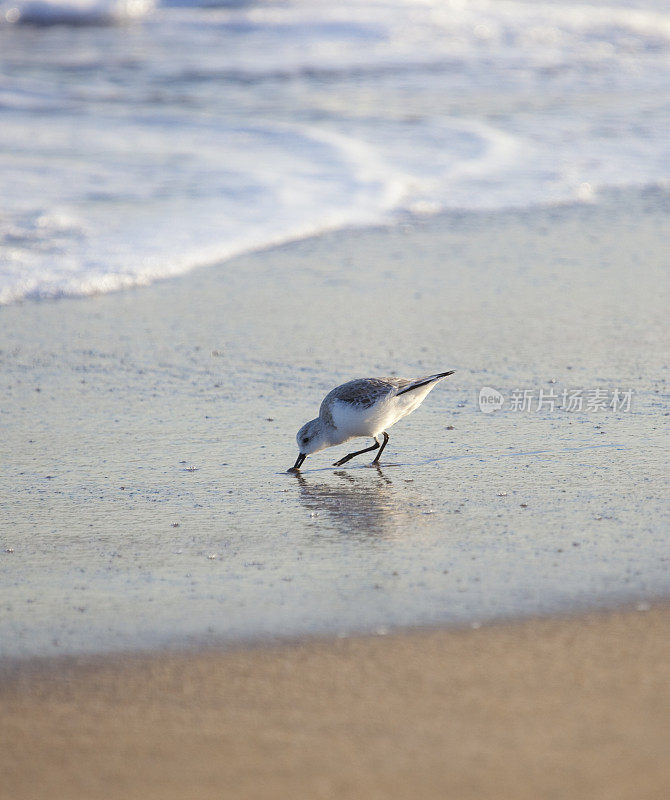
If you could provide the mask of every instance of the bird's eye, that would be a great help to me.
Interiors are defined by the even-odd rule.
[[[309,437],[305,436],[301,439],[302,444],[307,444],[309,441]]]

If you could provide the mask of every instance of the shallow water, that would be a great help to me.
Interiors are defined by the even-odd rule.
[[[1,315],[2,444],[0,510],[0,652],[7,656],[227,642],[320,633],[381,632],[402,624],[474,624],[491,619],[629,602],[645,603],[670,592],[667,499],[667,251],[670,199],[664,191],[612,193],[599,204],[519,212],[446,215],[419,224],[332,234],[252,255],[150,287],[112,295],[5,307]],[[432,392],[419,410],[393,428],[380,470],[367,466],[364,456],[339,469],[330,466],[348,445],[313,455],[298,476],[286,473],[296,458],[295,433],[331,386],[355,376],[381,374],[421,375],[440,369],[458,370]],[[631,411],[511,410],[513,390],[615,389],[634,391]],[[477,400],[482,386],[497,388],[508,400],[501,410],[484,415]]]
[[[590,200],[606,187],[647,185],[670,179],[670,14],[665,0],[628,3],[486,0],[432,0],[239,2],[184,0],[0,0],[0,304],[28,297],[93,294],[146,283],[267,244],[347,225],[366,225],[448,209],[520,207],[579,198]]]

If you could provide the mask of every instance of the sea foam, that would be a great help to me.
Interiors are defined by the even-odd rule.
[[[670,178],[670,107],[670,12],[658,1],[634,9],[573,3],[482,0],[443,2],[218,2],[174,0],[156,6],[149,0],[3,3],[0,13],[0,176],[0,301],[102,292],[147,283],[256,248],[338,227],[385,223],[452,208],[490,209],[567,201],[596,202],[601,187],[657,183]]]
[[[37,26],[47,26],[60,25],[81,26],[113,24],[130,20],[136,20],[149,14],[155,7],[154,0],[18,0],[18,2],[3,3],[0,19],[4,16],[4,22],[12,24],[25,24]]]

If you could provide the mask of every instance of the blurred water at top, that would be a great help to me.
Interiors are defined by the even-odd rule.
[[[575,200],[597,202],[602,187],[660,183],[670,178],[670,10],[666,2],[620,3],[508,2],[504,0],[434,0],[238,2],[125,0],[11,0],[0,3],[0,303],[30,297],[101,292],[148,282],[266,244],[343,226],[387,222],[450,208],[498,208]]]

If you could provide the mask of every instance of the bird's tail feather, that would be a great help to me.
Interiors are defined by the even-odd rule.
[[[400,390],[396,396],[399,396],[410,391],[417,389],[426,385],[437,381],[454,373],[454,370],[420,378]]]

